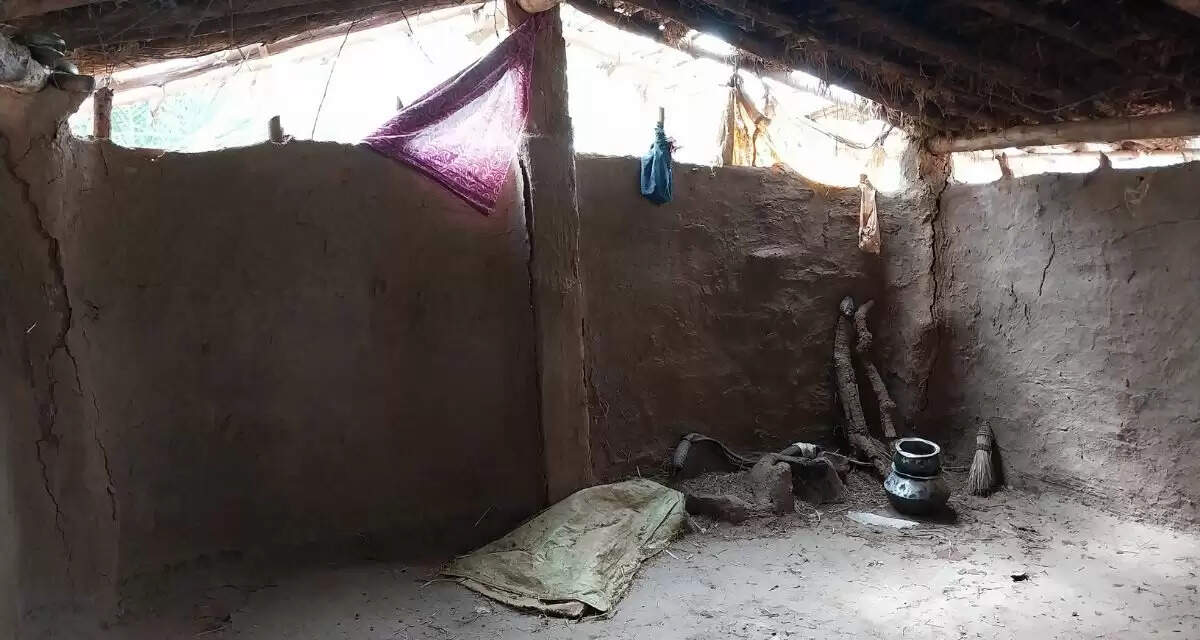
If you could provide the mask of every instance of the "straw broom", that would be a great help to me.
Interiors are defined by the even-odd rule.
[[[977,449],[968,475],[968,490],[972,495],[981,496],[986,496],[992,491],[995,481],[995,476],[993,465],[992,449],[994,441],[993,433],[989,425],[985,423],[978,428],[976,441]]]

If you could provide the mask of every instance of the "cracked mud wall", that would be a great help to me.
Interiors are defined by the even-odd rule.
[[[1200,283],[1200,165],[1194,164],[1133,171],[1100,170],[1086,175],[1043,175],[972,186],[953,186],[945,192],[938,221],[938,312],[943,322],[942,347],[934,376],[936,395],[931,409],[940,415],[943,435],[965,455],[971,450],[977,422],[989,421],[995,432],[1007,480],[1012,484],[1069,491],[1110,509],[1176,522],[1200,522]]]
[[[0,541],[17,540],[0,553],[0,597],[0,632],[19,619],[29,627],[69,609],[115,614],[118,581],[211,554],[329,542],[422,548],[472,545],[505,530],[540,507],[544,494],[527,264],[530,252],[516,184],[492,217],[482,216],[429,180],[362,147],[317,143],[267,145],[202,154],[166,154],[78,140],[58,131],[58,119],[74,108],[65,95],[49,90],[35,97],[5,96],[0,102],[7,166],[0,176],[1,301],[5,467],[0,483]]]
[[[588,348],[592,451],[598,477],[607,478],[659,469],[682,434],[698,430],[744,450],[774,449],[798,440],[831,442],[837,418],[830,370],[837,304],[848,293],[861,302],[875,296],[879,309],[872,320],[879,346],[878,365],[901,409],[902,424],[919,409],[929,358],[910,351],[924,347],[933,326],[929,319],[930,273],[928,220],[936,197],[923,189],[878,200],[884,235],[882,257],[866,255],[857,248],[858,190],[814,186],[795,175],[769,169],[676,166],[673,202],[656,207],[637,192],[637,159],[581,156],[577,157],[582,231],[582,269],[587,307],[585,342]],[[885,295],[884,281],[897,283]]]
[[[3,363],[0,376],[4,397],[3,431],[6,501],[4,584],[0,588],[13,589],[12,598],[4,597],[4,616],[15,638],[22,619],[55,618],[60,610],[91,611],[110,609],[116,602],[112,584],[116,562],[116,523],[109,518],[107,481],[102,452],[97,447],[78,356],[79,338],[73,331],[78,316],[66,272],[63,239],[71,223],[59,192],[65,181],[62,159],[69,143],[59,132],[59,118],[75,109],[80,98],[48,91],[35,97],[4,96],[0,103],[0,132],[5,162],[0,180],[0,257],[3,273],[0,282]]]
[[[922,152],[919,146],[914,144],[908,150],[905,166],[908,188],[902,193],[879,197],[878,206],[883,244],[881,251],[879,280],[882,288],[873,322],[875,328],[877,365],[897,406],[899,433],[928,436],[933,425],[926,419],[930,390],[930,378],[938,348],[938,334],[933,303],[938,284],[935,277],[936,241],[934,223],[938,215],[940,198],[946,186],[948,164]]]

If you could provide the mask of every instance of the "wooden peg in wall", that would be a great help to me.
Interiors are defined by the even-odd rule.
[[[102,87],[93,93],[94,123],[93,138],[100,140],[107,140],[111,138],[111,118],[113,102],[113,90],[108,87]]]
[[[268,126],[269,132],[269,139],[271,143],[282,144],[286,142],[279,115],[276,115],[270,118]]]
[[[999,153],[996,157],[1001,173],[1001,179],[1006,180],[1012,179],[1015,175],[1009,165],[1007,155],[1003,153]]]

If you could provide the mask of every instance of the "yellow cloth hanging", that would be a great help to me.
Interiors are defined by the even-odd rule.
[[[769,128],[771,119],[758,110],[745,93],[736,74],[731,80],[729,87],[729,95],[724,114],[721,131],[721,151],[720,164],[724,166],[748,166],[769,167],[781,163],[771,138]]]

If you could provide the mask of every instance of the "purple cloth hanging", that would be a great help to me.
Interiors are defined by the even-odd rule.
[[[455,193],[487,216],[494,209],[521,141],[529,108],[529,95],[536,33],[544,19],[544,14],[535,14],[510,34],[493,50],[466,69],[438,86],[398,113],[377,131],[365,139],[364,143],[381,154],[414,166]]]

